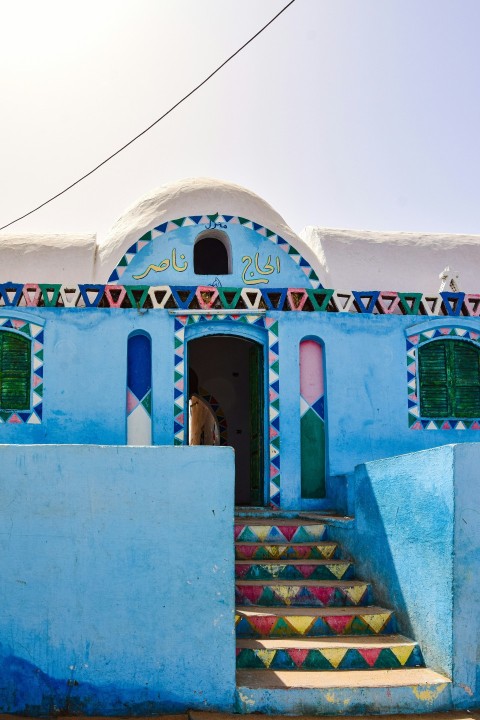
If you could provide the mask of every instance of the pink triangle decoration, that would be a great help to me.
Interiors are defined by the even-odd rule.
[[[139,401],[135,395],[131,391],[127,389],[127,413],[129,414],[139,405]]]
[[[250,601],[252,605],[257,605],[258,601],[262,594],[264,589],[261,585],[257,586],[251,585],[253,586],[240,586],[238,589],[239,593],[245,598]]]
[[[291,658],[297,667],[300,668],[303,664],[308,654],[309,650],[307,649],[300,649],[292,649],[288,650],[288,654]]]
[[[235,567],[235,575],[238,579],[242,579],[247,573],[251,566],[247,564],[243,565],[236,564]]]
[[[364,648],[362,649],[357,649],[357,651],[362,657],[370,667],[374,667],[375,664],[381,651],[381,648]]]
[[[252,628],[256,631],[258,635],[265,636],[269,636],[271,633],[276,623],[278,618],[275,616],[257,616],[253,617],[249,617],[248,621]]]
[[[308,579],[314,572],[317,566],[313,565],[297,565],[297,568],[305,579]]]
[[[378,306],[381,308],[383,314],[391,314],[395,313],[399,305],[400,299],[396,292],[385,291],[381,292],[377,299]]]
[[[340,616],[326,616],[324,619],[328,626],[333,630],[335,634],[344,634],[345,630],[352,620],[354,616],[350,615],[342,615]]]
[[[297,526],[278,526],[278,529],[290,543],[294,535],[297,530]]]
[[[251,559],[256,551],[257,547],[256,545],[238,545],[237,550],[238,554],[242,556],[245,559]],[[237,525],[235,526],[235,532],[237,532]],[[236,537],[238,536],[238,532],[236,535]]]
[[[323,606],[328,606],[336,589],[332,587],[309,587],[309,593],[322,603]]]

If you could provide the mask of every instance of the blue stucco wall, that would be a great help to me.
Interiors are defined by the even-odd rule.
[[[480,605],[476,584],[480,571],[480,484],[477,479],[480,460],[480,444],[450,445],[367,463],[356,468],[353,481],[355,485],[355,524],[351,530],[331,529],[355,558],[359,576],[373,581],[377,600],[396,610],[401,630],[420,642],[427,665],[446,674],[453,679],[452,695],[455,706],[461,708],[479,706],[480,696],[478,647],[480,642]]]
[[[453,654],[454,699],[460,707],[480,706],[480,595],[477,584],[480,571],[480,480],[479,476],[480,458],[480,447],[475,444],[454,447],[455,471],[455,518],[454,535]]]
[[[281,456],[282,475],[281,500],[283,508],[292,509],[299,507],[300,482],[299,343],[304,337],[317,338],[324,343],[325,354],[327,448],[327,473],[334,480],[329,483],[326,505],[345,504],[341,497],[334,501],[336,477],[350,473],[358,463],[450,443],[475,442],[480,441],[480,430],[413,430],[408,427],[406,333],[421,320],[421,326],[436,327],[450,324],[480,330],[480,320],[475,318],[421,318],[410,316],[307,312],[272,312],[267,314],[279,323]],[[0,443],[82,443],[122,444],[126,442],[125,396],[127,371],[127,343],[129,334],[135,331],[147,332],[152,340],[152,423],[154,444],[173,445],[174,316],[165,310],[44,308],[10,310],[6,307],[1,314],[19,318],[45,320],[44,343],[44,388],[43,421],[40,425],[18,424],[0,424]],[[222,333],[222,322],[215,321],[216,332]],[[237,322],[234,329],[241,334],[242,326]],[[232,322],[224,325],[231,331]]]
[[[231,709],[235,690],[234,590],[233,571],[233,451],[229,448],[142,448],[58,445],[22,446],[0,446],[0,549],[1,555],[0,606],[0,712],[43,714],[66,712],[94,714],[142,714],[177,711],[186,707]]]

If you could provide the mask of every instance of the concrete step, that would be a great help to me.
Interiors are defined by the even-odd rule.
[[[247,542],[270,543],[274,542],[285,543],[310,543],[325,540],[327,525],[321,522],[312,522],[307,519],[291,518],[280,519],[264,518],[249,518],[241,519],[235,518],[235,542]]]
[[[391,713],[395,709],[401,708],[404,713],[430,713],[451,708],[451,681],[445,676],[426,668],[403,668],[387,670],[343,670],[338,672],[294,670],[237,670],[237,696],[236,709],[238,713],[265,713],[281,715],[333,715],[340,716]]]
[[[346,579],[353,576],[353,564],[347,560],[289,560],[275,559],[264,561],[236,560],[235,565],[235,577],[240,580],[284,579],[289,580],[311,580]]]
[[[315,638],[281,639],[245,639],[237,641],[237,668],[242,669],[330,671],[343,670],[394,669],[405,667],[424,667],[424,660],[418,644],[401,635],[389,635],[376,637],[343,636],[323,639]]]
[[[322,688],[329,689],[333,688],[372,687],[394,687],[418,685],[436,685],[450,682],[449,678],[428,668],[404,668],[406,669],[388,670],[343,671],[333,674],[329,672],[289,671],[279,671],[245,670],[237,671],[237,686],[242,686],[254,688]]]
[[[273,580],[237,580],[235,584],[236,604],[247,606],[255,605],[268,607],[297,606],[332,607],[368,605],[372,602],[372,593],[370,584],[359,580],[306,580],[302,581],[288,580],[283,581]]]
[[[393,611],[375,606],[363,607],[285,607],[267,608],[259,606],[236,607],[235,620],[237,638],[321,637],[336,635],[366,635],[393,634],[397,632],[397,625]]]
[[[338,547],[336,543],[325,541],[324,542],[295,544],[277,541],[272,543],[244,542],[239,542],[235,543],[235,557],[238,559],[253,560],[276,559],[330,559],[334,557]]]
[[[480,720],[480,711],[468,710],[458,710],[439,712],[429,712],[427,708],[425,712],[417,714],[402,714],[374,715],[355,715],[356,720],[380,720],[380,718],[385,717],[389,720]],[[188,715],[188,720],[239,720],[238,714],[197,710],[189,710]],[[256,720],[278,720],[286,717],[283,715],[263,715],[258,712]],[[307,715],[303,714],[302,720],[318,720],[318,715]],[[322,720],[332,720],[338,716],[322,714]],[[167,716],[166,720],[170,718],[175,718],[178,720],[183,720],[183,716]],[[135,720],[146,720],[146,718],[142,717]],[[16,720],[10,716],[7,720]],[[0,720],[8,716],[0,716]]]

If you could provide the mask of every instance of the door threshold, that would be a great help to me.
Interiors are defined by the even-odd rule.
[[[335,518],[343,517],[333,510],[322,509],[321,511],[291,510],[274,509],[269,507],[257,506],[235,506],[234,513],[236,517],[275,518],[318,518],[322,517]]]

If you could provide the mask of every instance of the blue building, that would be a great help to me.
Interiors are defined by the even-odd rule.
[[[475,291],[478,238],[339,233],[311,228],[298,237],[268,204],[242,187],[210,180],[193,180],[162,188],[130,208],[102,242],[91,236],[4,236],[0,309],[0,404],[2,519],[1,711],[37,714],[60,711],[94,714],[141,714],[197,708],[299,714],[351,714],[475,707],[480,699],[478,648],[480,625],[475,582],[479,566],[478,479],[480,412],[480,296]],[[337,277],[363,288],[378,276],[374,289],[344,290],[326,284]]]

